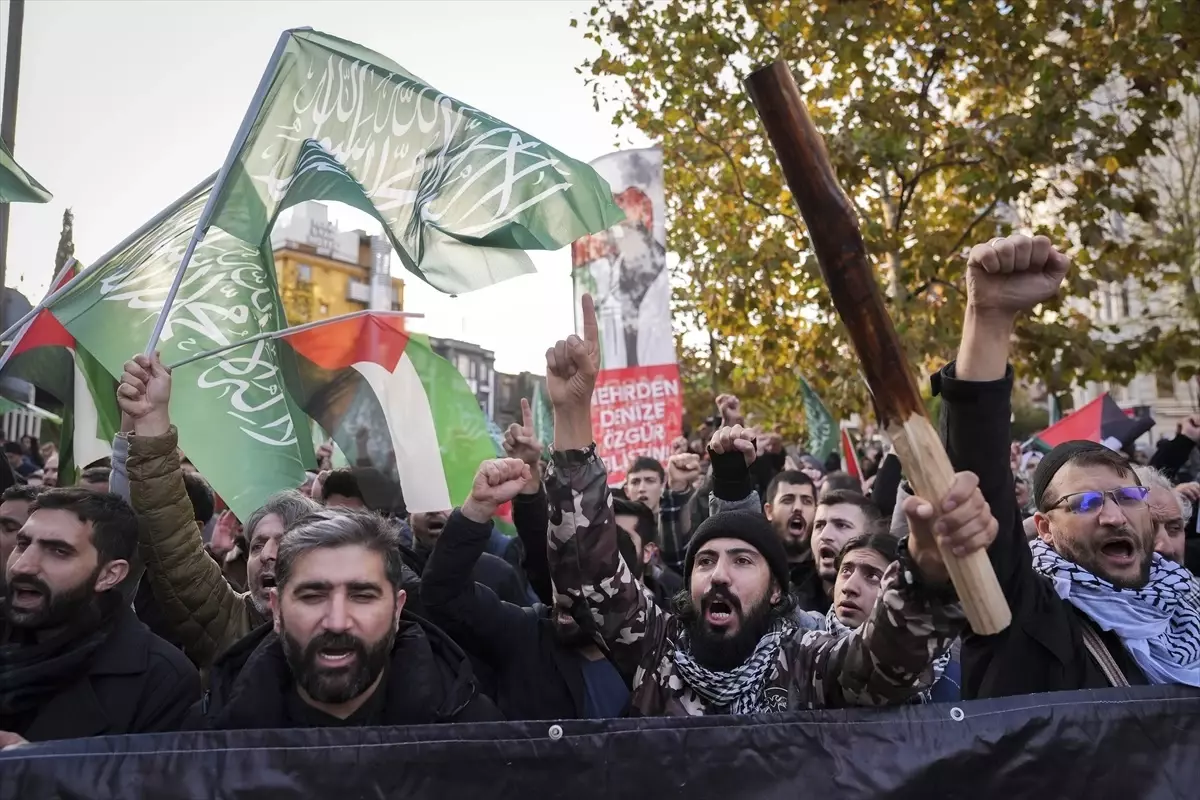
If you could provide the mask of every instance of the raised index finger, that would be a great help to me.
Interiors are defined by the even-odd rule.
[[[599,335],[594,302],[591,294],[585,293],[582,298],[581,308],[582,313],[584,341],[588,343],[599,344]]]
[[[520,402],[522,415],[522,425],[525,429],[530,430],[533,428],[533,416],[531,406],[527,398],[521,398]]]

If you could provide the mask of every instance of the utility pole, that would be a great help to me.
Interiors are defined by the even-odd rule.
[[[10,152],[15,154],[15,136],[24,10],[25,0],[10,0],[10,5],[2,103],[0,110],[0,136]],[[5,287],[7,267],[7,248],[9,235],[11,203],[0,204],[0,291]]]

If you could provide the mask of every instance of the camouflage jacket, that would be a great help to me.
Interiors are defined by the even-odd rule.
[[[676,669],[674,655],[682,635],[681,623],[672,615],[658,609],[644,587],[632,575],[618,553],[616,528],[604,465],[591,450],[554,453],[546,481],[551,513],[548,555],[558,600],[605,645],[614,664],[632,681],[634,713],[648,716],[722,714],[724,709],[710,705],[685,684]],[[901,704],[932,684],[932,662],[947,649],[966,623],[960,605],[921,591],[902,580],[898,563],[885,572],[879,600],[869,619],[852,635],[800,629],[783,647],[769,678],[766,693],[773,707],[780,711],[853,705],[870,706]]]

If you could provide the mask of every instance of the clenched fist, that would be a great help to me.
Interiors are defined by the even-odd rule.
[[[978,476],[969,472],[956,473],[950,491],[939,508],[917,496],[907,498],[902,507],[909,525],[908,544],[909,552],[924,578],[933,584],[944,584],[950,580],[941,552],[945,551],[961,558],[990,547],[998,532],[998,524],[980,490]]]
[[[721,454],[733,452],[742,452],[747,466],[754,462],[757,456],[757,447],[754,429],[745,428],[741,425],[735,425],[720,428],[713,436],[708,447],[715,454]]]
[[[744,424],[745,420],[741,412],[740,400],[737,396],[730,394],[720,394],[715,401],[724,426],[731,426],[737,424]]]
[[[160,355],[156,352],[152,357],[140,353],[125,363],[117,393],[118,404],[122,413],[132,418],[135,435],[154,436],[165,434],[170,425],[168,410],[171,392],[171,372],[161,361]]]
[[[667,472],[668,476],[668,486],[671,491],[678,492],[688,491],[699,479],[701,474],[701,460],[699,456],[690,453],[672,455],[669,459]]]
[[[461,508],[463,515],[475,522],[482,523],[489,521],[500,506],[516,497],[531,478],[530,466],[523,461],[513,458],[486,460],[480,466],[471,489],[470,495]]]
[[[968,260],[967,279],[969,301],[974,310],[1014,316],[1056,296],[1070,266],[1070,260],[1055,249],[1047,237],[1015,234],[1005,238],[995,238],[985,244],[976,245],[971,249]]]

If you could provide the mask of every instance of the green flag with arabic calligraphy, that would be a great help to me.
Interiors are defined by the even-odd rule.
[[[170,416],[179,429],[180,447],[239,518],[245,520],[272,493],[300,485],[306,466],[315,463],[308,420],[284,389],[273,340],[261,340],[173,370]],[[113,378],[119,378],[125,361],[145,348],[183,254],[211,191],[210,181],[179,200],[155,221],[87,270],[47,307],[52,314]],[[194,353],[229,345],[263,332],[286,328],[269,244],[255,247],[212,227],[192,258],[169,314],[158,347],[165,364],[175,363]]]
[[[823,462],[833,453],[838,451],[839,443],[839,430],[837,424],[819,397],[805,379],[801,376],[800,380],[808,437],[808,452]]]
[[[263,241],[280,210],[307,200],[336,200],[363,210],[378,219],[405,267],[442,292],[457,294],[535,271],[526,250],[556,250],[582,236],[608,229],[624,218],[606,182],[591,168],[512,126],[439,91],[388,58],[352,42],[306,29],[286,30],[244,124],[208,222],[248,242]]]

